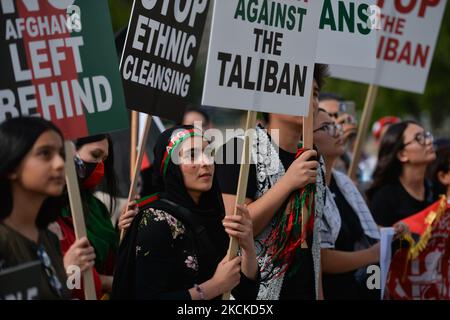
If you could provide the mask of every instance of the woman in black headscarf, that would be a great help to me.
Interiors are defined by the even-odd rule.
[[[252,224],[246,207],[238,206],[239,215],[226,217],[220,190],[214,174],[214,162],[208,142],[204,140],[201,132],[191,126],[178,126],[167,130],[160,135],[154,149],[153,178],[153,187],[155,194],[141,200],[139,204],[140,211],[133,221],[120,247],[113,289],[113,298],[132,299],[161,299],[206,300],[218,298],[224,293],[231,290],[236,299],[256,299],[259,286],[259,273],[253,241]],[[241,255],[228,262],[226,258],[229,240],[228,235],[236,237],[239,241]]]

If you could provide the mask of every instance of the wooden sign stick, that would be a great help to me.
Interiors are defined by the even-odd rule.
[[[236,198],[236,203],[233,215],[238,215],[237,204],[241,205],[245,204],[246,195],[248,180],[251,156],[251,151],[253,139],[253,134],[248,130],[255,128],[257,112],[255,111],[248,111],[247,116],[243,149],[242,158],[240,169]],[[227,253],[228,261],[229,261],[236,257],[238,249],[238,240],[234,237],[230,237],[229,249]],[[223,294],[222,300],[229,300],[232,293],[228,292]]]
[[[65,164],[66,176],[66,180],[70,204],[71,211],[75,233],[77,240],[87,236],[83,210],[79,188],[77,175],[74,162],[74,144],[70,141],[65,141],[65,150],[66,160]],[[90,268],[83,272],[83,280],[85,299],[88,300],[96,300],[96,293],[92,268]]]
[[[133,110],[131,114],[131,128],[130,135],[131,133],[130,150],[130,183],[133,178],[134,172],[134,165],[136,164],[137,156],[137,147],[138,125],[138,120],[139,114],[138,112]]]
[[[365,140],[370,121],[372,117],[373,112],[378,91],[378,86],[373,84],[369,86],[369,87],[360,124],[358,131],[354,149],[353,152],[353,157],[349,168],[348,175],[353,181],[356,177],[356,174],[359,163],[361,156],[363,144]]]
[[[149,131],[150,131],[152,120],[152,116],[148,114],[146,120],[142,138],[139,144],[139,148],[131,182],[128,198],[128,203],[134,200],[136,196],[136,192],[137,184],[139,177],[143,157],[145,153],[145,147],[147,143]],[[121,241],[125,234],[125,230],[121,230],[120,239]]]
[[[313,90],[311,93],[310,102],[308,110],[308,116],[303,118],[303,148],[309,150],[313,150],[313,138],[314,116],[314,110],[313,106],[314,100]],[[302,210],[302,230],[308,222],[305,215],[307,208],[306,203]],[[306,241],[302,241],[302,248],[307,248],[307,244]]]

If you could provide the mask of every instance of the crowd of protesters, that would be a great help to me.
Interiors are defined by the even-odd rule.
[[[145,193],[119,210],[123,213],[116,222],[111,218],[115,209],[118,183],[114,169],[113,139],[107,134],[74,140],[76,166],[88,237],[76,239],[64,173],[64,141],[59,129],[44,119],[23,117],[5,121],[0,128],[0,270],[37,260],[41,262],[40,299],[84,299],[83,288],[69,290],[66,284],[70,266],[78,266],[81,271],[92,269],[98,299],[153,299],[202,300],[217,299],[229,291],[235,299],[272,299],[276,300],[317,299],[380,299],[380,290],[368,290],[366,267],[380,263],[380,227],[393,226],[398,237],[408,230],[401,220],[421,211],[436,201],[441,193],[450,198],[450,146],[435,147],[433,136],[418,123],[388,116],[375,123],[373,133],[377,141],[378,156],[363,158],[355,181],[346,175],[351,157],[357,128],[356,119],[345,107],[346,101],[338,95],[321,93],[327,73],[327,66],[315,65],[313,93],[314,150],[302,149],[303,117],[267,113],[255,129],[251,153],[252,157],[244,205],[236,205],[236,200],[243,140],[236,136],[215,151],[204,132],[212,125],[206,109],[189,106],[182,123],[162,132],[156,141],[150,170],[144,179]],[[230,237],[237,238],[239,245],[238,255],[232,259],[226,258]],[[307,200],[314,199],[307,218],[299,214],[299,199]],[[110,201],[103,203],[94,192],[101,186]],[[367,176],[371,176],[368,188],[361,186],[368,182]],[[126,235],[120,242],[120,231]]]

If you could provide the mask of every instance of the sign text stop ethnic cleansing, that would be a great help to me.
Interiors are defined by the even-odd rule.
[[[224,52],[218,52],[217,58],[221,64],[219,79],[219,86],[231,87],[235,86],[240,89],[255,90],[261,92],[273,93],[304,97],[304,95],[308,67],[295,64],[285,63],[281,65],[276,60],[260,58],[257,62],[252,56],[245,57],[241,55]],[[299,6],[267,1],[239,0],[235,10],[234,19],[255,24],[253,31],[254,51],[268,55],[281,56],[283,48],[283,32],[268,31],[265,27],[272,27],[302,32],[303,20],[307,13],[307,9]],[[251,75],[256,73],[252,69],[257,69],[257,77]]]
[[[179,2],[150,0],[138,0],[147,13],[138,15],[135,29],[129,31],[132,45],[133,53],[125,55],[123,62],[122,75],[125,80],[182,97],[186,97],[189,91],[191,76],[186,70],[190,69],[195,62],[195,52],[200,43],[195,27],[198,16],[204,13],[207,7],[208,0],[188,0],[183,5]],[[179,25],[185,25],[185,30],[178,28],[170,23],[173,19]],[[173,67],[168,66],[170,63]]]

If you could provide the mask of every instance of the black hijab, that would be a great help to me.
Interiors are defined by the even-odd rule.
[[[187,191],[180,167],[173,162],[170,157],[167,163],[166,170],[161,170],[161,165],[164,161],[166,152],[173,143],[173,137],[180,137],[201,136],[201,131],[194,131],[193,126],[177,126],[163,132],[159,137],[154,148],[154,160],[152,164],[152,174],[151,193],[158,193],[160,200],[156,200],[143,207],[144,210],[150,208],[161,209],[175,216],[184,217],[183,222],[187,229],[191,228],[190,233],[193,237],[197,250],[199,266],[199,271],[196,277],[196,283],[204,282],[212,277],[218,264],[224,257],[228,248],[229,238],[224,229],[222,223],[225,213],[224,206],[216,176],[213,177],[212,189],[203,193],[199,205],[195,203]],[[133,299],[135,295],[135,282],[129,279],[135,279],[136,264],[135,264],[137,231],[140,218],[136,217],[121,243],[113,281],[112,299]],[[172,152],[179,152],[179,144],[175,144]],[[175,204],[168,205],[163,199]],[[140,211],[138,215],[142,216],[143,211]],[[189,219],[185,218],[189,214]]]
[[[158,192],[161,198],[165,198],[184,208],[188,209],[195,216],[196,220],[204,226],[208,235],[217,250],[221,260],[226,253],[228,248],[229,238],[224,229],[222,221],[225,215],[225,211],[223,201],[216,174],[214,174],[212,186],[210,190],[202,194],[199,204],[196,204],[188,192],[185,186],[182,173],[179,165],[176,164],[169,158],[166,170],[162,164],[167,156],[168,150],[168,146],[175,141],[181,139],[174,139],[174,137],[179,137],[185,134],[202,136],[202,132],[192,126],[175,126],[165,131],[159,136],[154,149],[154,160],[152,164],[152,192]],[[172,154],[178,153],[181,143],[175,145]]]

